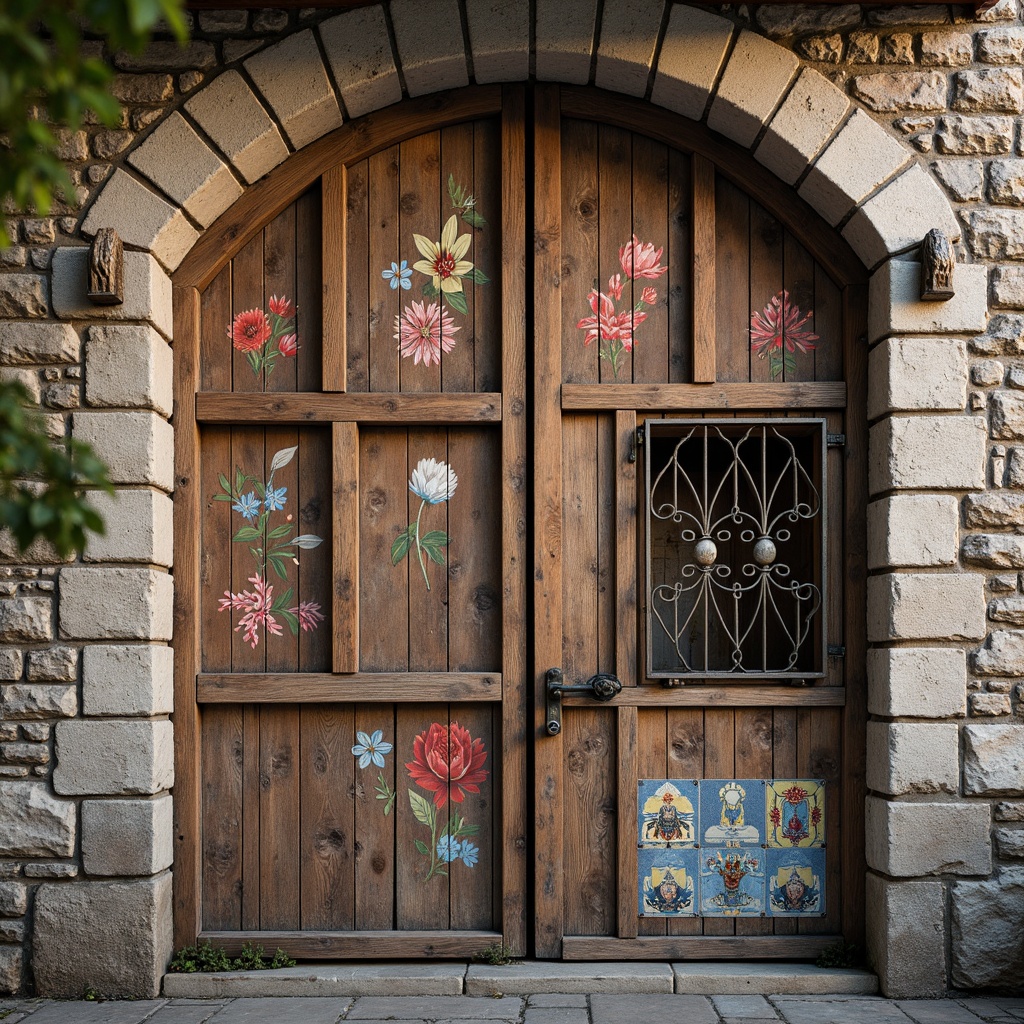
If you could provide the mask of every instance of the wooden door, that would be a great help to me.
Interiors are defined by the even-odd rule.
[[[247,940],[303,958],[468,957],[500,942],[523,949],[525,912],[525,601],[523,91],[489,89],[465,100],[415,105],[385,133],[345,133],[292,167],[288,188],[305,170],[316,172],[297,199],[264,190],[264,207],[232,212],[228,258],[202,248],[178,276],[178,566],[178,800],[177,931],[179,944],[204,937],[236,950]]]
[[[864,679],[863,275],[846,246],[745,157],[680,118],[588,90],[538,88],[535,125],[535,674],[537,955],[570,959],[808,957],[842,937],[858,942],[861,933]],[[551,685],[583,688],[599,674],[618,678],[600,694],[568,693],[551,702]]]

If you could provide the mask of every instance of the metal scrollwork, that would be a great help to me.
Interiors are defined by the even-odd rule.
[[[648,566],[650,675],[820,675],[822,644],[813,627],[820,624],[824,571],[822,482],[823,422],[817,421],[702,423],[675,424],[661,420],[648,444]],[[653,557],[651,545],[662,545]]]

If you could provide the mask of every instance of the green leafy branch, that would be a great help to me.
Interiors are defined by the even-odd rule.
[[[391,788],[382,771],[378,776],[378,780],[375,789],[376,799],[385,801],[383,812],[386,817],[389,814],[394,804],[397,795],[396,791]]]
[[[483,230],[487,225],[485,218],[475,209],[476,203],[475,197],[470,194],[460,185],[456,183],[453,174],[450,174],[448,180],[448,190],[452,209],[459,210],[464,221],[474,228]]]
[[[392,565],[397,565],[407,554],[415,544],[419,562],[428,592],[431,590],[426,568],[426,558],[438,565],[446,565],[444,550],[451,542],[451,537],[443,531],[436,530],[420,536],[420,523],[423,511],[428,502],[423,500],[416,520],[400,533],[393,543],[391,550]]]
[[[410,789],[409,794],[411,808],[415,819],[431,829],[431,842],[429,847],[421,840],[415,839],[415,846],[418,852],[431,858],[425,881],[436,875],[448,875],[446,863],[438,854],[438,846],[440,842],[449,837],[456,840],[479,834],[481,826],[469,823],[455,810],[440,832],[436,805]]]

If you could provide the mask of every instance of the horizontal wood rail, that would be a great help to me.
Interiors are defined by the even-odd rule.
[[[248,673],[198,674],[196,684],[197,702],[209,704],[238,703],[345,703],[378,701],[391,702],[438,702],[461,701],[498,702],[502,697],[502,673],[397,673],[356,673],[341,675],[314,673]]]
[[[563,959],[575,961],[600,960],[696,960],[722,958],[733,959],[813,959],[827,948],[844,939],[841,935],[788,935],[784,936],[714,936],[642,937],[625,939],[582,936],[566,937],[563,941]]]
[[[728,686],[689,685],[674,687],[645,685],[626,688],[604,705],[596,705],[592,697],[565,695],[562,700],[565,706],[594,708],[599,706],[640,707],[801,707],[846,706],[846,687],[826,686],[769,686],[739,683]]]
[[[444,958],[467,958],[503,941],[502,933],[486,931],[374,931],[326,932],[322,931],[202,931],[198,940],[209,941],[232,954],[239,953],[246,942],[253,942],[270,949],[280,948],[296,959],[352,959],[379,960],[421,957]]]
[[[847,385],[842,382],[803,382],[797,383],[655,384],[562,384],[562,410],[594,411],[627,409],[640,410],[682,410],[705,411],[749,409],[842,409],[847,405]]]
[[[196,395],[196,418],[199,423],[243,423],[247,425],[270,424],[274,425],[340,422],[357,422],[363,425],[449,424],[495,423],[502,421],[501,393],[451,393],[429,394],[405,393],[261,393],[203,392]]]

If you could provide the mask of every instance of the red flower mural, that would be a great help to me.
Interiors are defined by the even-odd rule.
[[[472,739],[468,730],[453,721],[448,727],[436,722],[413,740],[413,760],[405,765],[412,780],[424,789],[435,794],[433,802],[439,808],[444,807],[450,794],[453,803],[462,803],[467,793],[480,793],[479,784],[485,781],[489,773],[483,766],[487,757],[482,738]]]
[[[816,349],[813,343],[819,340],[818,335],[805,327],[813,315],[813,311],[804,312],[790,301],[788,291],[783,290],[771,299],[762,312],[755,312],[751,315],[750,332],[752,350],[762,359],[768,357],[771,376],[774,380],[785,370],[792,373],[796,371],[795,352],[806,353]]]
[[[251,352],[260,349],[271,336],[271,326],[264,312],[258,308],[236,314],[230,331],[233,345],[237,350],[244,352]]]

